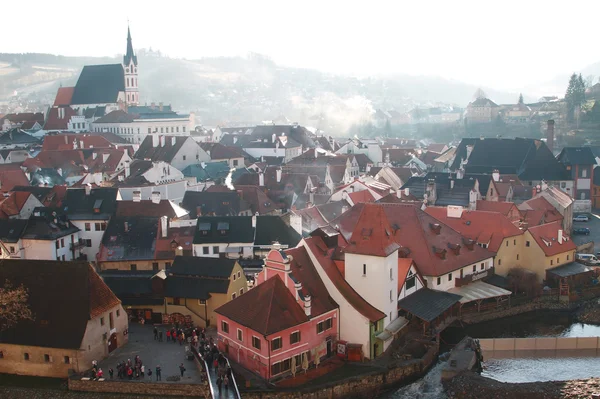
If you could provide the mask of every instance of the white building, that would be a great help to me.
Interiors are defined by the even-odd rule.
[[[141,160],[145,159],[155,162],[167,162],[177,169],[182,170],[188,166],[212,161],[210,156],[191,136],[160,135],[152,135],[146,137],[133,157]]]
[[[47,208],[36,208],[33,214],[30,218],[22,236],[22,242],[24,259],[51,260],[68,261],[78,259],[80,254],[81,245],[79,241],[79,229],[72,224],[65,216]]]

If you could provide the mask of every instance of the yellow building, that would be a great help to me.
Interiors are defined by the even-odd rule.
[[[236,260],[224,258],[211,258],[187,256],[176,256],[172,267],[167,273],[167,277],[165,281],[165,314],[179,314],[191,317],[194,325],[204,326],[215,325],[217,319],[214,310],[224,304],[246,292],[249,287],[243,269]]]

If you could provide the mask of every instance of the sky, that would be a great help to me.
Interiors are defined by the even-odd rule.
[[[288,1],[246,0],[126,1],[104,0],[100,2],[64,0],[57,2],[42,0],[17,1],[4,0],[2,15],[27,15],[26,19],[7,17],[2,20],[3,39],[0,43],[0,52],[39,52],[75,56],[113,56],[124,52],[128,20],[131,28],[134,48],[151,48],[173,57],[195,59],[204,57],[245,55],[252,52],[268,55],[278,64],[360,76],[390,74],[432,75],[502,90],[514,90],[583,68],[600,60],[595,19],[600,7],[599,0],[530,0],[474,1],[468,0],[388,1],[320,0]]]

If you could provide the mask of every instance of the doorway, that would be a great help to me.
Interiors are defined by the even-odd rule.
[[[117,349],[118,345],[117,339],[117,335],[116,333],[112,333],[109,340],[108,349],[108,350],[110,354],[113,350]]]

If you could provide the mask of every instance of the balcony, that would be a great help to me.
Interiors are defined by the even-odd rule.
[[[492,268],[477,272],[465,276],[461,278],[455,278],[455,287],[461,287],[466,285],[472,282],[480,280],[495,273],[493,266]]]
[[[78,241],[80,242],[71,243],[70,246],[70,250],[72,251],[76,251],[86,247],[86,243],[84,242]]]

